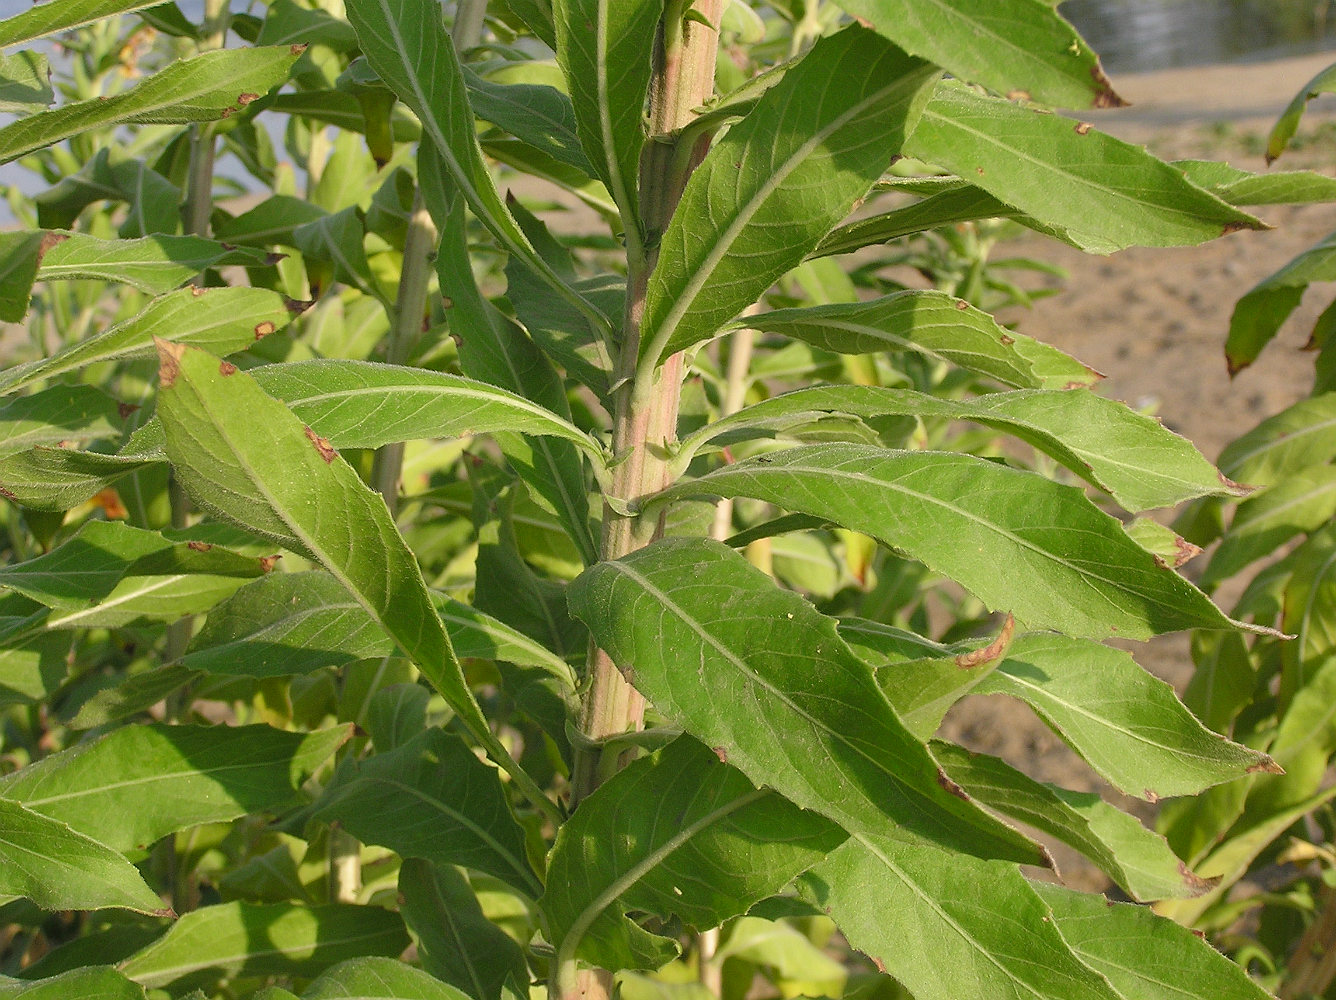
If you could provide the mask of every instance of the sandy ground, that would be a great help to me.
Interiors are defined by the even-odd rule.
[[[1099,391],[1139,407],[1153,406],[1168,426],[1192,440],[1213,461],[1226,443],[1309,392],[1312,384],[1312,355],[1299,352],[1319,311],[1334,295],[1331,287],[1311,289],[1299,310],[1253,367],[1229,380],[1222,353],[1233,303],[1246,290],[1336,228],[1336,204],[1257,209],[1273,231],[1237,233],[1197,248],[1127,251],[1108,257],[1091,257],[1039,236],[1026,236],[1000,246],[994,256],[1030,256],[1062,265],[1070,274],[1063,291],[1026,309],[1008,309],[999,315],[1026,334],[1057,345],[1107,375]],[[1267,170],[1261,150],[1274,118],[1306,82],[1336,58],[1334,53],[1259,64],[1169,71],[1115,78],[1114,84],[1133,107],[1083,115],[1114,136],[1146,146],[1162,158],[1220,158],[1249,171]],[[1151,809],[1117,796],[1024,708],[1003,698],[967,698],[948,718],[949,735],[973,748],[999,754],[1041,779],[1083,790],[1096,790],[1147,818]],[[1272,169],[1310,169],[1336,173],[1336,97],[1326,97],[1312,103],[1293,148]],[[1128,646],[1142,665],[1183,689],[1191,669],[1185,634]],[[1101,889],[1107,881],[1070,852],[1057,852],[1070,883],[1084,888]]]

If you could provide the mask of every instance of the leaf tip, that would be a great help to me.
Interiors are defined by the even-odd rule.
[[[985,646],[960,655],[955,658],[956,666],[962,669],[969,669],[992,663],[1002,658],[1010,644],[1014,635],[1015,623],[1014,615],[1008,613],[997,638]]]
[[[160,387],[164,389],[171,388],[176,380],[180,373],[180,362],[184,355],[185,349],[184,345],[175,344],[155,336],[154,341],[160,362],[159,373]]]
[[[320,437],[311,427],[306,426],[303,431],[308,440],[312,443],[323,460],[328,464],[332,463],[338,454],[327,438]]]
[[[1177,867],[1184,884],[1190,892],[1192,897],[1203,895],[1216,887],[1221,881],[1221,876],[1213,876],[1205,879],[1192,871],[1183,861],[1179,861]]]
[[[1130,102],[1121,97],[1114,89],[1111,82],[1100,64],[1098,60],[1091,68],[1090,73],[1095,86],[1095,92],[1092,106],[1101,109],[1124,107],[1130,106]]]
[[[1284,768],[1276,762],[1273,758],[1266,754],[1260,754],[1258,760],[1247,768],[1245,773],[1264,773],[1282,775],[1285,773]]]

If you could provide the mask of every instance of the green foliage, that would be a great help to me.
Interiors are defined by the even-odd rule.
[[[0,997],[514,1000],[546,989],[553,1000],[776,996],[1253,999],[1261,989],[1192,932],[1143,907],[1050,887],[1019,866],[1052,866],[1050,843],[1075,847],[1135,900],[1224,929],[1225,890],[1292,824],[1323,802],[1330,733],[1331,414],[1324,395],[1262,426],[1214,465],[1158,423],[1090,392],[1099,376],[1073,357],[1001,326],[986,310],[1025,297],[989,253],[1008,228],[1024,226],[1093,252],[1195,243],[1261,224],[1238,206],[1332,199],[1319,175],[1255,176],[1214,163],[1170,164],[1044,108],[1120,104],[1095,56],[1047,0],[743,3],[466,0],[445,16],[436,0],[273,0],[237,14],[213,0],[195,25],[174,4],[61,0],[0,22],[0,155],[46,190],[7,198],[19,227],[0,235],[0,316],[15,332],[0,380],[0,741],[0,893],[6,895]],[[1057,787],[935,736],[951,706],[973,691],[1022,701],[1116,789],[1171,804],[1162,837],[1099,796]],[[1137,513],[1193,501],[1209,511],[1246,492],[1230,479],[1275,486],[1244,503],[1205,577],[1211,586],[1303,532],[1310,536],[1227,615],[1175,570],[1192,545]],[[1136,639],[1202,628],[1189,707],[1105,638]],[[1259,351],[1303,283],[1327,276],[1322,248],[1241,305],[1237,357]],[[1277,703],[1250,700],[1280,673]]]

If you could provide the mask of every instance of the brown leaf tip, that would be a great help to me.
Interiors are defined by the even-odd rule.
[[[1009,646],[1014,634],[1015,624],[1014,615],[1008,614],[998,636],[988,645],[956,657],[955,662],[959,668],[968,669],[980,666],[1000,659]]]
[[[282,557],[280,553],[274,555],[261,557],[259,560],[262,572],[269,573]]]
[[[158,353],[160,364],[159,373],[160,387],[164,389],[171,388],[176,380],[180,373],[180,362],[184,355],[186,348],[182,345],[174,344],[155,336],[154,341]]]
[[[1220,876],[1204,878],[1191,871],[1184,862],[1179,861],[1177,868],[1185,886],[1196,896],[1202,895],[1216,887],[1221,880]]]
[[[244,107],[248,105],[259,98],[259,94],[252,92],[243,92],[238,95],[237,101],[239,106]]]
[[[327,464],[332,463],[338,453],[327,439],[319,436],[309,426],[305,426],[304,432],[308,440],[311,441],[322,458]]]
[[[881,974],[886,975],[887,973],[887,967],[885,963],[881,958],[874,956],[869,956],[875,966]]]
[[[1088,134],[1093,126],[1091,123],[1082,121],[1077,123],[1074,129],[1075,133],[1083,136]]]
[[[140,409],[140,405],[121,402],[117,406],[118,413],[121,419],[125,420],[132,414]]]
[[[955,304],[956,309],[962,311],[968,310],[969,304],[965,299],[958,299]]]
[[[968,794],[964,791],[962,787],[951,779],[940,766],[937,770],[937,775],[936,779],[939,786],[949,793],[965,801],[970,801]]]
[[[1158,802],[1160,798],[1160,794],[1149,788],[1143,789],[1142,798],[1146,801],[1153,804]]]
[[[1175,536],[1175,546],[1176,554],[1174,564],[1175,568],[1180,567],[1201,553],[1203,549],[1179,536]]]
[[[308,46],[307,42],[306,43],[294,44],[290,46],[290,53],[294,56],[299,56],[305,52]]]
[[[195,551],[204,552],[210,551],[214,547],[210,544],[202,541],[194,540],[187,541],[188,548]]]
[[[1247,768],[1245,773],[1266,773],[1280,775],[1285,773],[1284,768],[1268,755],[1262,753],[1259,760],[1255,763]]]
[[[711,749],[720,762],[726,764],[728,763],[728,753],[726,748],[722,746],[714,746]]]
[[[1116,93],[1102,67],[1098,62],[1090,68],[1090,74],[1096,88],[1093,104],[1095,108],[1105,109],[1128,106],[1128,102]]]
[[[219,366],[219,374],[224,377],[227,377],[237,372],[238,370],[237,366],[227,361],[220,361]]]
[[[64,233],[53,231],[47,231],[38,245],[37,260],[39,266],[47,253],[51,248],[69,238],[70,233]]]

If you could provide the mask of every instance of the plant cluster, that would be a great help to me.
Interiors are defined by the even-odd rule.
[[[1210,162],[1169,163],[1050,110],[1119,105],[1095,55],[1048,0],[781,0],[755,9],[735,0],[461,0],[447,24],[437,0],[272,0],[240,14],[209,0],[199,24],[161,0],[67,0],[0,21],[0,156],[48,185],[38,196],[8,195],[20,228],[0,234],[0,317],[30,334],[0,378],[0,486],[9,560],[0,571],[0,672],[5,772],[0,778],[0,881],[6,933],[0,996],[415,998],[848,996],[1081,1000],[1265,996],[1239,966],[1151,907],[1212,907],[1224,886],[1182,824],[1166,839],[1100,798],[1032,780],[1011,763],[935,738],[947,710],[970,692],[1018,698],[1114,787],[1143,799],[1297,794],[1299,766],[1239,728],[1226,740],[1106,639],[1197,629],[1222,649],[1270,648],[1284,622],[1222,611],[1175,570],[1192,546],[1142,513],[1246,492],[1160,423],[1089,391],[1100,376],[1063,352],[1004,327],[982,308],[1021,294],[989,254],[1004,225],[1022,225],[1087,251],[1190,245],[1263,224],[1239,206],[1333,198],[1333,181],[1307,172],[1258,176]],[[1124,903],[1054,885],[1048,848],[1016,824],[1080,851],[1118,887]],[[1206,723],[1227,729],[1235,716],[1195,701]]]

